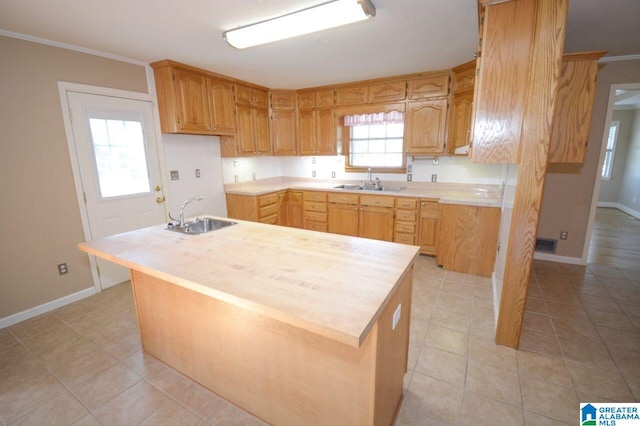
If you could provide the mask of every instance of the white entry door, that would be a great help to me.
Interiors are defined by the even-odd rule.
[[[118,97],[66,91],[74,142],[91,240],[119,233],[163,223],[166,219],[157,145],[151,102]],[[91,263],[96,265],[99,283],[102,289],[127,281],[130,277],[128,269],[95,257]]]

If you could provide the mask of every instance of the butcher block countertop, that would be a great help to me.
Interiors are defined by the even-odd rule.
[[[386,306],[404,275],[408,273],[419,251],[419,247],[367,239],[236,220],[236,224],[212,232],[196,235],[187,235],[165,229],[165,224],[78,244],[81,250],[129,268],[314,333],[356,347],[360,346],[380,314]]]
[[[319,179],[284,177],[276,177],[235,184],[225,184],[225,192],[231,194],[257,196],[277,191],[288,190],[316,190],[336,192],[349,192],[361,194],[374,194],[390,196],[408,197],[437,200],[444,204],[456,204],[492,207],[500,207],[502,202],[502,191],[500,185],[480,184],[438,183],[393,181],[382,180],[382,186],[397,187],[403,188],[398,192],[388,192],[338,189],[334,187],[343,184],[359,184],[363,181],[327,179]]]

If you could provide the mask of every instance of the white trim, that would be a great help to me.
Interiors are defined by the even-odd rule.
[[[497,329],[498,320],[499,316],[499,309],[501,301],[501,291],[498,291],[498,287],[502,288],[502,283],[499,283],[495,271],[494,271],[491,278],[492,280],[493,302],[494,306],[493,305],[494,311],[494,329],[498,330]]]
[[[552,254],[536,252],[534,254],[534,259],[539,260],[550,261],[560,263],[572,264],[577,265],[587,265],[581,258],[573,257],[563,256]]]
[[[78,301],[96,294],[95,288],[91,287],[63,297],[43,304],[9,316],[8,317],[0,318],[0,329],[2,329],[26,320],[30,319],[58,308]]]
[[[616,202],[612,202],[598,201],[597,203],[597,207],[613,208],[617,208],[618,207],[618,203]]]
[[[615,208],[635,218],[640,220],[640,211],[635,210],[621,203],[617,202],[599,202],[597,203],[597,207]]]
[[[598,63],[602,63],[619,61],[632,60],[636,60],[640,59],[640,54],[633,54],[635,55],[615,56],[607,57],[603,57],[598,60]]]
[[[606,140],[608,139],[609,129],[611,125],[614,107],[616,90],[623,89],[640,90],[640,83],[625,83],[623,84],[611,84],[606,115],[601,143],[600,152],[593,190],[592,200],[583,250],[581,265],[587,265],[595,218],[595,216],[602,180],[602,170],[606,148]]]

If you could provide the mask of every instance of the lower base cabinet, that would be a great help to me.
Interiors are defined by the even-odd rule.
[[[500,208],[462,205],[443,204],[440,228],[440,235],[436,261],[447,270],[490,277],[493,271],[497,250],[500,221]]]
[[[420,206],[418,242],[421,254],[435,255],[437,254],[440,235],[441,206],[437,200],[422,199],[420,202]]]
[[[280,208],[280,219],[279,224],[285,226],[297,228],[303,228],[303,195],[302,191],[286,191],[283,201]]]

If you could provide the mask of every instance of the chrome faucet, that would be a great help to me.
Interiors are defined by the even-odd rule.
[[[203,200],[204,196],[198,196],[185,200],[181,206],[179,212],[179,217],[176,221],[172,216],[170,212],[169,215],[170,219],[174,221],[174,226],[184,227],[190,225],[193,221],[187,223],[184,219],[184,210],[186,206],[190,203],[194,201],[199,201]],[[196,217],[195,222],[200,219]]]

